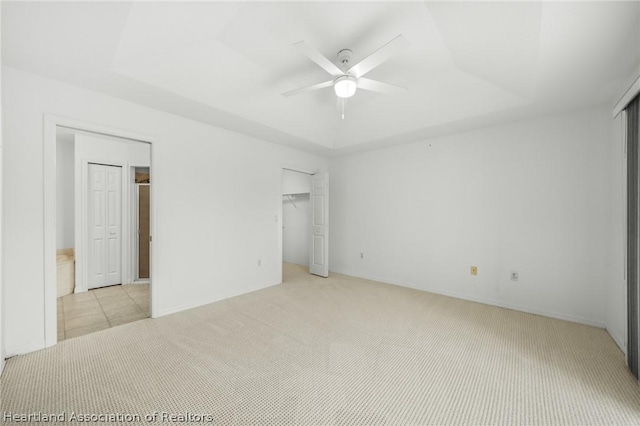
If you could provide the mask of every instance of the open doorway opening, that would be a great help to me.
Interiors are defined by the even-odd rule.
[[[309,249],[311,230],[311,207],[310,202],[311,180],[312,175],[302,172],[287,169],[283,169],[282,180],[283,193],[282,198],[282,214],[283,280],[286,281],[287,277],[307,269],[309,262]]]
[[[139,203],[137,187],[138,168],[146,174],[146,186],[150,185],[151,156],[149,144],[65,127],[56,126],[56,286],[57,314],[57,341],[64,340],[150,317],[149,245],[146,246],[146,280],[139,279]],[[150,202],[146,197],[146,232],[149,236]]]
[[[283,201],[282,216],[283,282],[294,273],[298,273],[307,268],[310,274],[325,277],[329,276],[328,261],[329,213],[328,209],[329,195],[329,178],[328,173],[317,173],[313,174],[292,169],[284,168],[282,178],[282,193]]]
[[[134,268],[136,273],[135,280],[138,283],[148,283],[150,276],[150,184],[150,167],[134,167],[134,183],[135,187],[134,196],[134,214],[136,222],[136,235],[135,260],[136,264]]]

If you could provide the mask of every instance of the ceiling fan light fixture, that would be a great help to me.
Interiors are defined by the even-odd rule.
[[[355,93],[357,88],[356,79],[353,77],[348,75],[344,75],[337,78],[334,82],[334,89],[337,96],[341,98],[347,98],[352,97]]]

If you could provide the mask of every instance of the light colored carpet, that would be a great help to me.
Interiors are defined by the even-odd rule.
[[[159,319],[148,319],[65,341],[49,349],[10,359],[0,383],[0,413],[66,412],[87,413],[151,413],[155,411],[210,416],[214,422],[228,424],[542,424],[640,424],[640,389],[624,365],[623,355],[604,330],[384,284],[338,275],[323,279],[307,275],[300,266],[285,265],[285,284]]]

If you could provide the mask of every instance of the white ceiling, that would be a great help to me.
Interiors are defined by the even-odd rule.
[[[620,90],[640,64],[640,2],[376,2],[84,2],[2,2],[2,57],[4,64],[68,82],[224,128],[325,155],[338,155],[546,113],[615,102]],[[333,61],[341,48],[353,49],[355,63],[401,33],[411,45],[366,76],[410,88],[405,93],[389,96],[360,90],[348,100],[345,120],[340,118],[338,102],[331,88],[286,98],[280,93],[330,79],[326,73],[291,45],[303,39]]]

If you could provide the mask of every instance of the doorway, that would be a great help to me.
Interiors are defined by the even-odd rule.
[[[135,268],[136,272],[135,280],[138,282],[148,282],[150,275],[150,203],[151,185],[149,168],[145,167],[134,167],[135,184],[135,205],[134,212],[136,220],[136,243],[135,254],[136,264]]]
[[[138,205],[135,187],[135,169],[139,167],[145,170],[148,183],[151,169],[151,147],[149,143],[63,126],[55,126],[55,141],[57,167],[54,191],[56,216],[54,229],[55,235],[56,274],[54,278],[55,293],[47,292],[47,274],[45,288],[46,297],[53,297],[56,302],[57,327],[56,342],[150,317],[151,312],[150,269],[151,246],[146,247],[146,281],[138,281],[138,250],[132,247],[138,247]],[[147,197],[146,216],[146,233],[150,235],[151,207],[150,192]],[[52,317],[45,311],[48,331]]]
[[[328,199],[329,193],[327,173],[310,173],[284,167],[282,174],[282,242],[283,276],[285,280],[291,271],[302,268],[308,268],[309,273],[323,277],[327,277],[329,272],[328,267]]]

